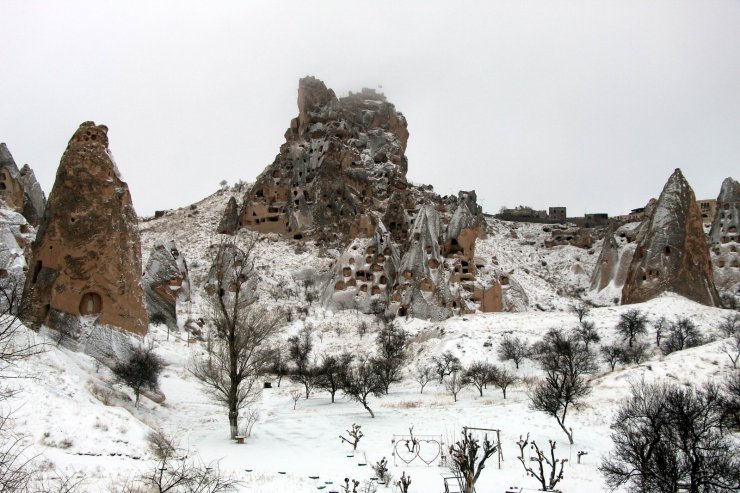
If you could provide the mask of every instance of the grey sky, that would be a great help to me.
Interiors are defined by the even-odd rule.
[[[187,205],[213,192],[221,179],[252,181],[275,156],[291,118],[297,114],[296,91],[299,77],[314,74],[341,95],[364,86],[379,87],[408,119],[410,136],[407,152],[411,181],[432,184],[441,195],[476,188],[486,210],[494,213],[502,205],[566,205],[571,215],[600,211],[616,214],[642,205],[658,193],[674,168],[681,167],[700,199],[716,197],[723,177],[740,175],[740,2],[736,1],[467,1],[275,1],[251,2],[161,1],[89,2],[0,0],[0,141],[6,142],[19,165],[29,162],[48,195],[65,145],[81,121],[92,120],[109,126],[110,147],[129,186],[138,214]]]

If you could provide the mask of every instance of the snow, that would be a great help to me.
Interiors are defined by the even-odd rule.
[[[244,481],[241,491],[256,493],[293,493],[336,490],[345,477],[366,481],[373,475],[370,465],[386,456],[394,479],[404,472],[412,477],[411,492],[420,493],[443,491],[442,476],[450,472],[436,462],[429,466],[417,462],[407,465],[392,455],[394,435],[414,434],[439,436],[446,445],[458,437],[462,426],[499,429],[504,457],[500,470],[491,458],[476,487],[479,492],[503,492],[509,486],[537,488],[536,480],[527,477],[517,459],[517,439],[527,433],[540,443],[556,439],[558,454],[569,459],[560,488],[569,493],[591,493],[607,490],[597,464],[612,447],[609,426],[618,405],[628,395],[630,381],[660,378],[688,384],[720,379],[729,371],[729,360],[722,352],[723,340],[664,356],[656,352],[647,362],[610,371],[604,363],[593,379],[594,388],[581,409],[569,412],[565,424],[573,428],[576,443],[570,446],[554,419],[529,409],[525,383],[510,387],[505,400],[499,390],[489,386],[481,398],[473,387],[464,389],[455,402],[438,382],[429,383],[422,395],[411,374],[415,365],[449,349],[466,363],[482,359],[506,366],[529,383],[541,374],[536,364],[526,359],[517,371],[511,362],[499,363],[496,351],[502,336],[512,333],[533,342],[550,328],[571,329],[578,321],[567,309],[588,286],[601,243],[588,250],[567,246],[545,249],[543,225],[488,221],[488,238],[476,242],[476,255],[487,259],[524,289],[529,300],[525,311],[466,315],[435,323],[411,318],[396,321],[410,334],[409,360],[402,382],[391,386],[390,395],[371,399],[375,420],[359,404],[340,397],[332,404],[327,392],[318,392],[294,405],[290,393],[299,386],[283,378],[281,386],[263,390],[259,403],[260,418],[244,445],[229,440],[226,410],[212,402],[188,369],[193,359],[204,351],[204,343],[191,340],[186,333],[151,327],[149,336],[166,365],[159,383],[166,400],[159,405],[143,396],[139,408],[134,407],[132,393],[113,380],[110,370],[84,354],[58,347],[49,339],[46,352],[21,362],[13,371],[27,378],[12,381],[22,391],[5,403],[13,411],[12,430],[26,438],[27,452],[63,471],[85,474],[85,491],[104,491],[153,468],[155,459],[147,444],[147,434],[160,428],[206,462],[220,461],[220,468]],[[174,240],[190,268],[192,299],[177,306],[181,323],[204,315],[202,288],[208,273],[209,244],[219,240],[214,232],[229,198],[240,193],[224,189],[198,203],[142,222],[142,253],[147,256],[156,240]],[[302,306],[303,279],[310,276],[328,280],[338,252],[267,235],[257,244],[260,301],[270,309]],[[297,316],[285,329],[285,338],[310,325],[313,329],[314,356],[346,350],[362,356],[374,353],[375,318],[350,310],[332,312],[315,302],[303,320]],[[729,311],[699,305],[677,295],[668,294],[640,305],[595,307],[587,317],[594,322],[605,344],[615,341],[614,327],[623,311],[638,307],[652,318],[687,316],[707,335],[716,337],[718,324]],[[355,452],[338,438],[354,423],[361,425],[364,436]],[[47,336],[21,329],[22,334],[42,340]],[[358,330],[363,323],[371,328],[363,337]],[[379,492],[397,491],[389,487],[378,487]],[[587,452],[578,465],[577,452]],[[273,295],[281,290],[295,295]]]

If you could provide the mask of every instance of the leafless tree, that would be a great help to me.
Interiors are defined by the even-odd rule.
[[[656,320],[654,321],[653,326],[655,333],[656,348],[661,348],[661,341],[669,325],[668,321],[665,317],[661,316]]]
[[[569,310],[577,316],[579,321],[579,324],[583,322],[585,317],[591,312],[589,306],[582,302],[577,302],[570,305]]]
[[[620,315],[620,319],[616,327],[617,332],[628,340],[628,344],[631,348],[636,338],[647,333],[648,320],[647,316],[638,309],[630,309]]]
[[[157,390],[158,384],[159,376],[164,367],[164,363],[162,359],[154,353],[154,346],[151,344],[143,344],[137,347],[133,347],[126,360],[117,362],[112,369],[113,373],[118,381],[123,383],[133,391],[135,396],[135,407],[138,407],[141,392],[145,390]]]
[[[530,357],[531,353],[531,349],[528,343],[524,339],[514,336],[505,335],[498,349],[498,354],[501,361],[505,361],[510,360],[514,361],[516,368],[518,369],[521,362],[525,359]]]
[[[603,359],[610,367],[613,372],[616,366],[619,362],[623,361],[623,348],[616,344],[610,344],[608,345],[602,345],[600,349],[601,354]]]
[[[513,372],[505,368],[496,368],[496,371],[492,373],[492,377],[491,382],[502,391],[504,400],[506,398],[506,393],[508,387],[517,383],[519,379]]]
[[[385,387],[383,383],[374,370],[374,366],[371,360],[363,358],[352,365],[346,375],[342,389],[346,396],[362,405],[370,414],[373,419],[375,416],[369,405],[369,397],[374,396],[379,397],[383,394]]]
[[[499,369],[490,363],[483,361],[474,361],[464,372],[464,376],[465,380],[475,387],[478,391],[480,396],[483,397],[483,390],[488,383],[492,382]]]
[[[431,360],[440,383],[443,383],[444,377],[450,375],[454,372],[462,370],[462,365],[460,359],[449,350],[442,353],[441,355],[432,357]]]
[[[724,337],[731,337],[735,335],[740,332],[740,313],[733,313],[725,315],[725,316],[720,324],[719,328],[721,332]]]
[[[403,329],[397,326],[392,321],[383,325],[377,335],[376,339],[377,355],[373,360],[373,366],[383,386],[384,392],[387,396],[391,384],[401,381],[401,370],[406,361],[407,355],[405,347],[408,335]]]
[[[339,437],[341,441],[352,445],[354,452],[357,448],[357,446],[362,437],[364,437],[364,434],[361,430],[361,426],[353,423],[350,430],[346,430],[347,434],[350,438],[347,438],[341,435]]]
[[[420,384],[420,393],[423,394],[424,387],[434,378],[435,372],[434,367],[430,365],[425,365],[419,361],[415,367],[413,375],[416,382]]]
[[[578,327],[575,328],[574,331],[576,335],[584,344],[588,348],[591,343],[597,343],[601,340],[597,330],[594,322],[588,321],[581,321]]]
[[[453,473],[459,478],[461,493],[473,493],[476,483],[485,467],[486,462],[498,449],[498,445],[488,440],[488,435],[484,436],[482,444],[479,440],[473,437],[472,432],[462,431],[463,438],[449,447],[449,450],[451,463],[450,467]]]
[[[235,237],[222,240],[219,244],[214,245],[211,271],[209,275],[210,294],[208,299],[212,324],[216,331],[217,337],[211,351],[193,361],[191,371],[213,397],[227,408],[231,438],[237,437],[239,410],[255,402],[261,391],[258,378],[269,371],[272,353],[270,349],[273,339],[280,333],[283,320],[282,311],[260,306],[255,303],[255,298],[249,295],[248,284],[254,273],[254,251],[257,236],[251,236],[242,242]]]
[[[457,400],[457,396],[460,391],[467,386],[468,382],[461,370],[455,370],[450,374],[448,379],[444,383],[445,389],[452,395],[455,403]]]
[[[319,367],[319,379],[318,386],[323,389],[329,392],[331,396],[331,402],[334,403],[337,391],[341,390],[344,380],[346,380],[346,374],[355,355],[348,352],[344,352],[338,355],[325,355]]]
[[[544,379],[530,391],[530,405],[532,409],[544,412],[554,417],[561,428],[566,434],[571,444],[573,444],[573,430],[565,427],[565,422],[568,410],[572,407],[578,408],[583,398],[590,392],[591,388],[588,375],[595,372],[597,368],[594,355],[578,340],[572,336],[567,336],[556,330],[551,330],[537,345],[536,351],[538,360],[544,373]]]
[[[705,341],[701,333],[693,322],[689,319],[685,317],[679,317],[674,322],[669,323],[668,331],[662,347],[663,352],[667,354],[685,349],[702,345]]]
[[[541,486],[541,491],[552,491],[559,481],[563,480],[563,469],[569,459],[560,459],[555,457],[556,442],[549,439],[549,458],[545,453],[545,449],[540,449],[534,440],[529,440],[529,433],[523,440],[521,436],[517,444],[520,450],[520,454],[518,458],[527,473],[538,480]],[[525,456],[525,449],[529,446],[531,451],[528,460]],[[527,461],[537,463],[537,470],[528,464]],[[546,475],[545,466],[547,466],[548,472]]]
[[[731,361],[734,369],[737,369],[737,364],[740,359],[740,333],[736,333],[729,342],[726,342],[722,350],[727,354]]]
[[[632,385],[632,395],[619,409],[612,426],[615,448],[602,462],[600,469],[611,489],[626,486],[628,491],[670,493],[678,491],[686,491],[691,493],[737,491],[740,487],[740,448],[726,431],[727,421],[725,398],[718,386],[710,384],[702,388],[685,387],[677,384],[664,383],[650,384],[639,382]]]

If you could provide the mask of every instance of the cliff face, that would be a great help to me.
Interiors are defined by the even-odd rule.
[[[73,135],[61,160],[43,219],[33,246],[31,267],[25,283],[23,300],[27,310],[27,321],[33,326],[43,325],[77,335],[82,327],[82,320],[138,334],[147,334],[147,319],[140,276],[142,271],[138,220],[132,204],[127,184],[121,180],[108,148],[107,127],[85,121]]]
[[[475,257],[475,241],[485,235],[485,222],[474,191],[462,192],[455,197],[439,197],[430,187],[410,185],[406,180],[407,164],[405,150],[409,135],[406,120],[383,95],[369,89],[339,98],[319,80],[309,77],[300,80],[298,92],[298,116],[292,121],[278,155],[259,177],[244,198],[235,227],[276,234],[299,240],[315,240],[344,250],[334,268],[334,274],[324,293],[324,301],[337,307],[359,306],[366,310],[386,310],[393,313],[436,319],[477,310],[498,311],[505,309],[501,286],[494,269],[484,269],[479,276],[477,265],[485,267],[487,263]],[[219,226],[219,232],[231,233],[235,204],[230,203]]]
[[[338,241],[345,242],[357,236],[371,237],[379,222],[373,212],[385,208],[385,202],[394,191],[407,189],[406,173],[407,161],[404,153],[408,136],[405,119],[383,95],[369,89],[340,99],[318,79],[307,77],[299,81],[298,98],[298,117],[293,119],[285,135],[286,139],[273,163],[267,167],[244,198],[237,226],[265,233],[277,233],[296,238],[313,238],[331,242]]]
[[[737,232],[740,227],[740,183],[731,178],[726,178],[723,182],[717,201],[717,211],[709,235],[709,243],[711,251],[715,283],[724,296],[738,296],[740,288],[740,237]]]
[[[38,226],[43,216],[46,203],[46,198],[30,167],[27,163],[19,170],[5,143],[0,143],[0,197],[8,207],[22,214],[31,225]]]
[[[622,304],[628,304],[649,300],[667,291],[671,291],[703,304],[711,306],[720,306],[719,296],[714,284],[709,252],[702,225],[701,214],[693,191],[679,169],[676,169],[666,184],[646,223],[642,226],[638,235],[637,245],[622,293]]]

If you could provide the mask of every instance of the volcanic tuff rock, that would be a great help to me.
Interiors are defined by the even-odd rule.
[[[616,229],[612,226],[607,229],[602,245],[602,249],[592,274],[590,289],[598,292],[610,286],[622,290],[627,277],[636,246],[635,239],[640,223],[628,223]]]
[[[334,276],[324,292],[324,302],[340,307],[356,306],[375,311],[382,309],[403,315],[412,312],[417,317],[438,319],[479,309],[494,311],[504,309],[502,289],[494,272],[485,269],[485,276],[476,278],[475,240],[485,236],[485,221],[474,191],[443,198],[434,193],[431,186],[415,186],[406,181],[407,160],[404,154],[408,137],[406,120],[384,96],[369,88],[340,99],[318,79],[308,77],[300,80],[298,94],[299,115],[292,122],[278,156],[257,179],[253,187],[245,195],[237,226],[264,233],[280,233],[299,240],[310,239],[335,246],[348,245],[334,266]],[[234,205],[229,204],[218,231],[229,232]]]
[[[162,317],[166,325],[171,329],[177,329],[177,301],[188,301],[190,297],[190,289],[188,271],[186,262],[173,241],[156,241],[144,271],[143,282],[148,314],[150,321]]]
[[[728,177],[723,182],[717,201],[717,211],[709,233],[709,242],[711,250],[714,273],[714,279],[718,289],[730,295],[740,296],[740,236],[738,236],[738,228],[740,228],[740,183]]]
[[[635,253],[633,257],[622,294],[622,303],[626,304],[647,301],[666,291],[671,291],[703,304],[711,306],[720,306],[719,297],[713,281],[712,268],[705,236],[703,231],[701,214],[693,191],[679,169],[676,169],[667,182],[645,226],[641,229]]]
[[[232,235],[239,229],[239,212],[237,203],[235,198],[231,197],[228,202],[224,213],[217,230],[218,234],[227,234]]]
[[[137,220],[127,185],[121,178],[108,148],[107,127],[85,121],[75,133],[62,157],[48,202],[46,212],[33,245],[32,270],[27,277],[23,296],[27,320],[34,328],[43,324],[77,337],[84,328],[115,328],[138,334],[147,333],[147,319],[141,280],[141,251]]]
[[[328,241],[347,241],[357,236],[371,237],[378,223],[374,211],[385,210],[385,203],[394,190],[405,190],[408,186],[406,175],[407,160],[404,153],[408,136],[405,119],[382,95],[371,89],[339,98],[320,81],[312,77],[300,79],[298,94],[299,116],[293,120],[285,135],[286,140],[274,162],[257,178],[255,184],[245,195],[238,226],[265,233],[281,233],[297,238],[311,237]]]
[[[38,226],[43,216],[46,203],[46,198],[30,167],[27,163],[19,170],[5,143],[0,143],[0,198],[12,209],[22,214],[31,225]]]

